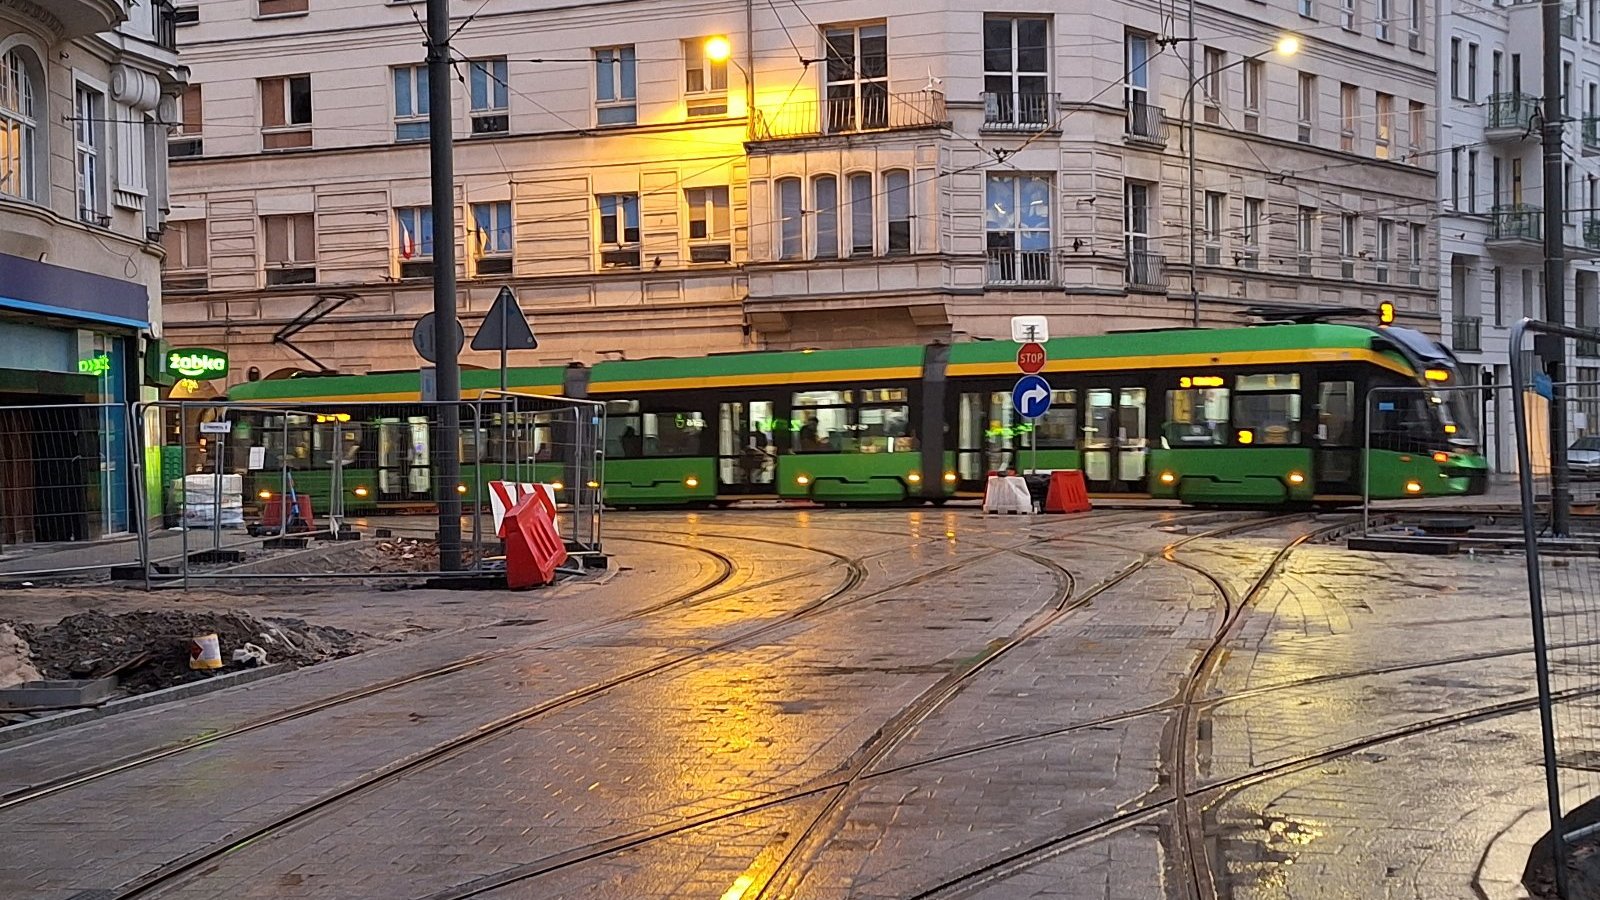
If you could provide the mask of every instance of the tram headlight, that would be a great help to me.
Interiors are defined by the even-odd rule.
[[[602,485],[596,480],[592,480],[587,483],[587,487],[591,489],[599,489]]]
[[[466,484],[458,484],[456,489],[459,494],[466,494],[468,490]]]
[[[957,473],[953,471],[946,471],[943,476],[943,480],[947,483],[955,483],[958,479]]]
[[[1293,485],[1300,485],[1304,483],[1305,479],[1304,474],[1297,471],[1288,473],[1287,478],[1288,482]]]
[[[796,475],[796,483],[803,486],[808,485],[811,481],[810,477],[804,474]]]
[[[1457,433],[1458,429],[1456,425],[1447,423],[1443,427],[1444,433],[1448,435],[1455,434]]]
[[[1415,480],[1410,480],[1406,482],[1405,489],[1408,494],[1416,494],[1421,492],[1423,488],[1421,483]]]
[[[266,489],[258,491],[258,498],[264,500],[270,500],[273,496],[271,491]]]
[[[915,484],[916,483],[920,483],[922,479],[922,475],[918,472],[913,471],[913,472],[908,473],[907,478],[908,482]]]
[[[357,497],[364,498],[369,495],[369,489],[363,486],[358,486],[353,490],[353,494]]]
[[[1170,471],[1164,471],[1159,474],[1159,479],[1162,484],[1169,485],[1176,483],[1177,478],[1176,474]]]
[[[563,482],[559,481],[550,482],[553,491],[558,492],[563,491],[565,486]]]
[[[698,487],[700,483],[698,478],[692,474],[684,478],[683,482],[686,487],[692,489]]]
[[[1441,451],[1437,451],[1432,454],[1433,460],[1437,463],[1446,463],[1449,461],[1449,457],[1448,453]]]

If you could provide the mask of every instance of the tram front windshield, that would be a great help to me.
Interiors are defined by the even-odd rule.
[[[1476,447],[1478,442],[1480,392],[1463,385],[1459,373],[1454,366],[1430,369],[1430,372],[1443,372],[1445,377],[1441,380],[1436,374],[1428,378],[1429,385],[1437,389],[1428,396],[1450,445],[1456,448]]]

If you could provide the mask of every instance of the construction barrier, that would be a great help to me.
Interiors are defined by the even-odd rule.
[[[262,534],[273,534],[277,533],[300,534],[315,530],[311,495],[282,493],[277,496],[263,501],[260,520],[255,533]]]
[[[505,542],[507,584],[510,589],[522,589],[551,583],[555,578],[557,568],[567,561],[566,546],[556,530],[554,515],[542,492],[535,490],[524,494],[505,516],[500,533]]]
[[[1083,473],[1079,470],[1055,470],[1051,475],[1048,493],[1043,510],[1048,513],[1073,513],[1090,512],[1091,506]]]
[[[1009,476],[991,475],[987,481],[983,509],[984,514],[1019,514],[1028,515],[1033,513],[1033,501],[1025,480],[1020,476]]]

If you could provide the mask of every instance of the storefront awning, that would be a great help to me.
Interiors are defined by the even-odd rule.
[[[52,316],[145,329],[149,327],[149,296],[145,285],[0,253],[0,307]]]

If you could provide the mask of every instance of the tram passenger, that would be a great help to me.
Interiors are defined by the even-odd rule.
[[[643,439],[631,425],[625,428],[619,439],[623,457],[643,457]]]
[[[799,447],[801,451],[812,451],[824,449],[823,441],[819,438],[819,421],[815,414],[807,415],[806,421],[799,432]]]

